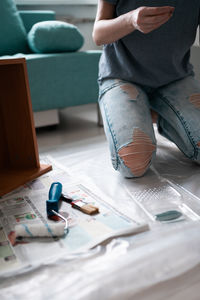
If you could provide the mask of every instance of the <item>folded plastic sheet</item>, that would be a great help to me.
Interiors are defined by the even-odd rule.
[[[47,263],[27,274],[23,274],[5,279],[1,283],[1,299],[88,299],[150,299],[154,300],[159,299],[189,299],[183,298],[183,292],[195,286],[197,290],[194,290],[193,299],[198,299],[199,284],[200,276],[200,238],[199,234],[200,226],[199,224],[192,223],[178,228],[173,232],[168,228],[164,228],[161,236],[159,231],[155,230],[150,237],[146,235],[136,237],[135,241],[131,245],[127,239],[114,240],[106,246],[101,246],[90,252],[90,255],[80,255],[80,257],[65,258],[64,256],[56,261]]]
[[[36,266],[30,271],[16,275],[12,274],[5,278],[0,278],[0,287],[1,299],[82,299],[86,300],[99,299],[146,299],[150,300],[179,299],[199,300],[200,288],[200,222],[190,218],[186,221],[163,224],[153,221],[138,204],[136,198],[132,197],[133,192],[152,190],[158,179],[171,182],[176,192],[181,195],[186,203],[196,214],[200,214],[200,188],[199,183],[200,167],[185,158],[175,146],[163,138],[159,137],[158,149],[156,162],[150,171],[142,178],[136,180],[132,179],[123,179],[117,172],[113,170],[109,158],[108,147],[105,141],[97,141],[89,147],[90,142],[78,152],[67,156],[67,149],[61,158],[58,153],[56,159],[70,170],[71,175],[77,176],[100,193],[105,196],[109,203],[128,215],[138,220],[145,220],[151,224],[151,230],[132,237],[126,237],[112,240],[104,245],[99,246],[85,253],[73,256],[60,255],[55,253],[55,257],[45,261],[40,266]]]

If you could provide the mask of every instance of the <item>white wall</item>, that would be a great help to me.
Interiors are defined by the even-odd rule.
[[[195,74],[198,80],[200,81],[200,47],[198,46],[194,46],[192,47],[191,56],[191,63],[193,64],[194,68]]]

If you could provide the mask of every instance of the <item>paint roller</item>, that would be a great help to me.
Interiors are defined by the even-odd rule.
[[[14,228],[16,238],[19,237],[59,237],[64,235],[66,231],[66,223],[64,222],[60,222],[56,223],[45,223],[25,224],[19,224],[15,226],[15,230]]]
[[[61,183],[57,182],[56,182],[51,185],[51,187],[49,191],[49,198],[46,203],[47,214],[48,218],[53,220],[55,221],[59,221],[61,217],[65,222],[50,222],[26,224],[22,223],[15,226],[15,237],[58,237],[62,236],[66,233],[68,228],[68,224],[67,219],[58,213],[59,207],[59,200],[61,196],[62,188],[62,187]]]
[[[59,209],[60,200],[70,203],[72,207],[81,211],[84,213],[91,215],[95,214],[99,212],[98,208],[81,200],[74,200],[66,195],[62,194],[62,184],[59,182],[55,182],[51,184],[48,196],[49,199],[46,202],[46,209],[48,218],[55,221],[60,221],[58,220],[62,219],[66,222],[49,223],[31,224],[19,224],[15,226],[15,237],[52,237],[56,236],[58,237],[63,235],[67,232],[68,228],[68,223],[67,219],[62,216],[62,215],[58,213]]]

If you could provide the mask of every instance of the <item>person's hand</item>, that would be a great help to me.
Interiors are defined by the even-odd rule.
[[[165,23],[170,19],[173,13],[174,9],[174,7],[168,6],[163,6],[161,7],[140,7],[135,10],[131,12],[130,16],[131,20],[130,18],[131,23],[136,30],[138,30],[143,33],[146,34],[158,28]]]

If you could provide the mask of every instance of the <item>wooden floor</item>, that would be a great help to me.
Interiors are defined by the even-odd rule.
[[[80,106],[64,109],[59,112],[60,124],[55,126],[50,127],[38,128],[36,131],[39,150],[40,155],[50,155],[54,158],[71,154],[82,149],[90,148],[100,141],[106,141],[104,132],[103,127],[99,127],[97,123],[97,108],[96,104],[91,104],[87,105]]]

